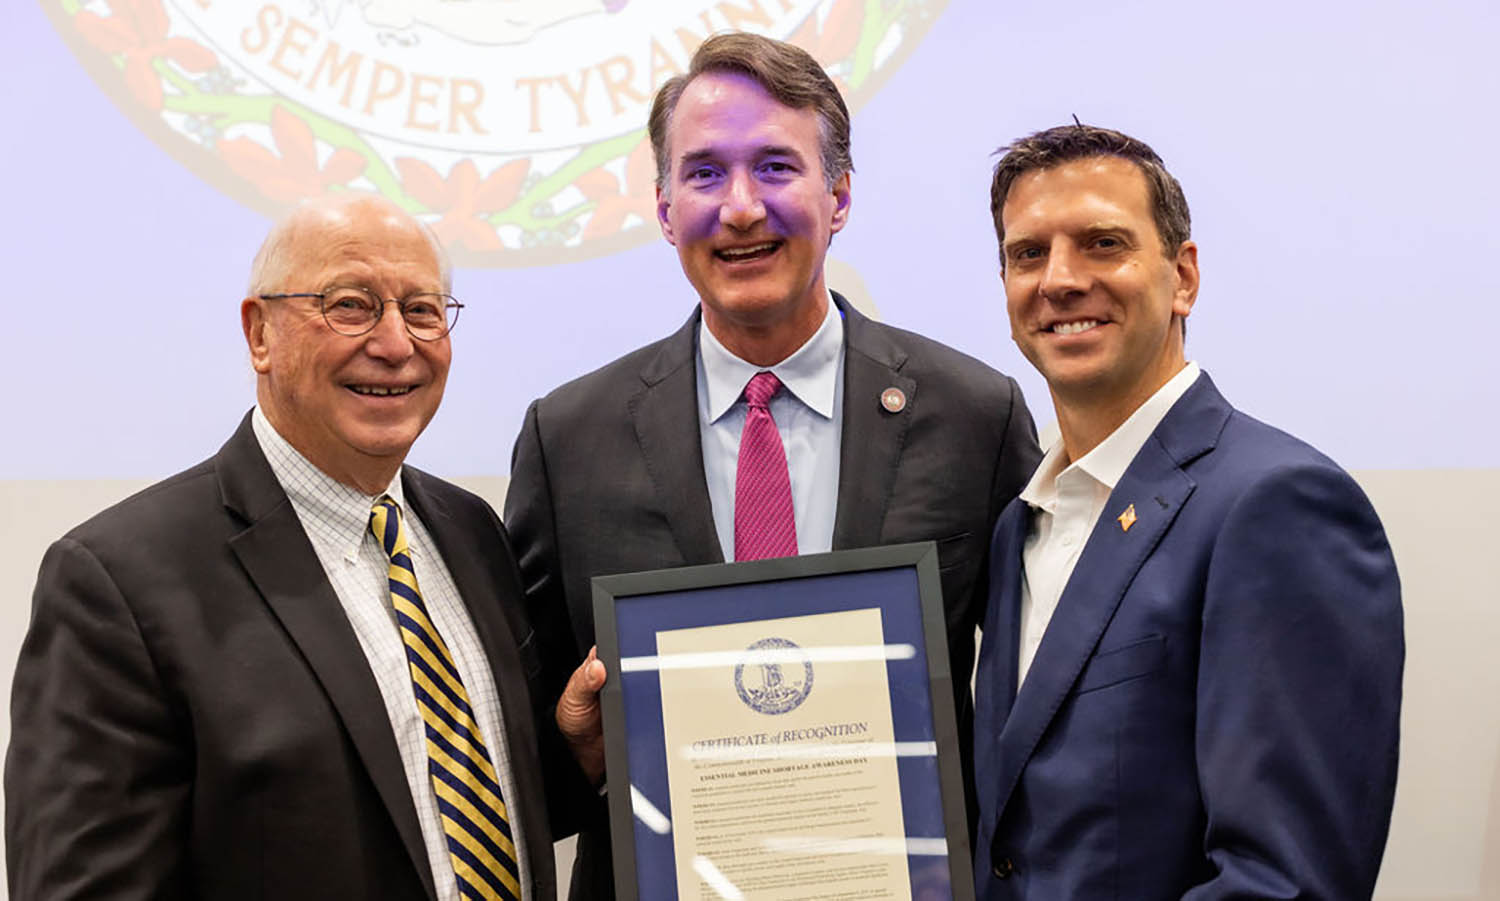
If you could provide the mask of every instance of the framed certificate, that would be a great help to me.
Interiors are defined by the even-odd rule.
[[[927,542],[816,555],[598,577],[593,582],[598,651],[610,674],[601,694],[616,888],[619,899],[776,900],[974,899],[936,547]]]

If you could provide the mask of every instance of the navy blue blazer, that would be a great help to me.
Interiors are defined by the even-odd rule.
[[[1176,403],[1128,467],[1077,562],[1021,689],[1016,693],[1021,554],[1031,515],[1025,502],[1012,502],[997,524],[976,691],[975,765],[980,817],[975,870],[980,899],[1369,898],[1385,844],[1395,785],[1404,643],[1398,577],[1384,531],[1367,498],[1347,473],[1312,447],[1231,408],[1205,373]],[[1137,518],[1127,530],[1118,518],[1132,504]]]

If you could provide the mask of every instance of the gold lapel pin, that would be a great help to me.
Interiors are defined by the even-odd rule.
[[[1128,531],[1134,525],[1138,518],[1132,502],[1117,518],[1123,533]]]
[[[880,396],[880,403],[886,411],[893,414],[902,412],[907,402],[906,394],[899,388],[892,386],[885,389]]]

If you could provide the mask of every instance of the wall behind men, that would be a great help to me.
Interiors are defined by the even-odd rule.
[[[1046,389],[1009,342],[986,196],[993,149],[1016,136],[1078,117],[1145,137],[1166,158],[1192,203],[1204,277],[1188,348],[1240,407],[1308,439],[1353,470],[1384,515],[1403,575],[1409,644],[1401,783],[1379,898],[1500,899],[1500,668],[1493,662],[1500,626],[1492,521],[1500,504],[1494,352],[1485,326],[1500,298],[1495,102],[1500,76],[1488,58],[1500,35],[1500,14],[1491,2],[1320,4],[1008,4],[977,0],[893,3],[665,0],[658,6],[691,26],[761,6],[779,22],[812,11],[821,48],[855,82],[861,46],[832,32],[863,28],[894,8],[904,37],[856,92],[852,222],[832,245],[833,288],[865,294],[884,320],[940,338],[1018,377],[1040,422],[1051,418]],[[76,14],[138,7],[180,20],[195,4],[153,0],[14,3],[0,32],[9,119],[0,140],[9,204],[3,240],[10,342],[0,360],[6,440],[0,448],[0,667],[7,675],[25,627],[35,570],[46,543],[103,506],[214,451],[254,399],[236,307],[274,202],[183,150],[150,107],[101,75],[104,58],[78,35]],[[695,303],[671,250],[640,217],[639,158],[601,166],[634,201],[616,239],[579,252],[486,254],[447,231],[461,263],[453,290],[465,303],[445,405],[411,455],[418,465],[475,487],[499,506],[513,438],[531,398],[679,325]],[[286,2],[211,6],[255,11],[252,28],[303,18],[316,33],[358,4]],[[599,134],[535,139],[524,116],[493,139],[531,154],[532,176]],[[611,16],[556,26],[538,35],[591,35],[605,48],[649,13],[642,0]],[[623,94],[618,114],[599,93],[595,121],[644,124],[644,106]],[[595,200],[576,187],[538,215]],[[435,155],[427,166],[452,181],[458,157]],[[219,142],[253,136],[277,151],[274,131],[221,133]],[[518,45],[494,45],[483,60],[510,60]],[[261,36],[227,30],[245,55]],[[331,143],[317,150],[324,172],[337,167]],[[566,105],[541,110],[571,129]],[[579,182],[603,197],[608,179]]]

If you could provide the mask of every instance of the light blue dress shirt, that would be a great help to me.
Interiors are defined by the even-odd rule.
[[[826,552],[832,548],[840,467],[844,354],[844,322],[830,296],[825,321],[808,341],[783,361],[769,368],[785,386],[768,404],[787,455],[799,554]],[[696,368],[698,412],[705,473],[715,526],[726,562],[734,560],[734,506],[739,444],[748,409],[741,394],[751,377],[764,369],[734,356],[700,323]]]

